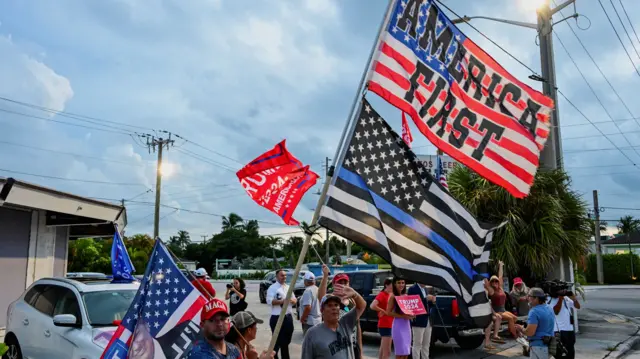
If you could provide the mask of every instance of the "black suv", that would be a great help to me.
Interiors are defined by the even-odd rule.
[[[259,298],[261,303],[266,304],[266,294],[268,289],[272,284],[276,282],[275,275],[276,271],[268,272],[260,283],[259,288]],[[303,277],[306,271],[301,271],[299,276],[296,281],[293,294],[296,298],[302,295],[305,289],[304,284]],[[289,269],[285,269],[287,276],[286,283],[290,283],[293,276],[294,270]]]

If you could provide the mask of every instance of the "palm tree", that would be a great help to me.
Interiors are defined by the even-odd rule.
[[[242,228],[244,224],[244,220],[238,215],[234,213],[230,213],[228,217],[224,216],[223,215],[222,224],[222,229],[223,231],[231,229],[238,229]]]
[[[617,226],[619,235],[620,234],[626,234],[634,232],[639,230],[640,228],[640,220],[634,218],[633,216],[627,215],[628,216],[621,217]]]
[[[606,232],[607,230],[608,223],[605,221],[600,221],[600,232]],[[591,233],[594,234],[595,232],[595,222],[593,219],[591,222]]]
[[[587,216],[587,206],[577,193],[570,188],[571,180],[563,170],[539,171],[529,195],[523,199],[516,199],[504,189],[489,182],[464,166],[457,166],[450,174],[448,180],[450,192],[480,220],[491,223],[500,223],[507,220],[506,225],[496,231],[493,242],[493,247],[491,256],[494,261],[500,260],[504,262],[509,273],[514,274],[518,273],[525,277],[542,278],[548,273],[559,256],[566,256],[576,262],[587,252],[588,242],[591,235],[591,222]]]
[[[257,236],[259,233],[259,225],[257,221],[258,220],[248,220],[243,224],[241,228],[246,232],[251,235],[253,235]]]

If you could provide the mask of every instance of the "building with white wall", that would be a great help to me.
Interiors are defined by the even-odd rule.
[[[114,233],[114,222],[121,230],[126,224],[126,209],[122,206],[82,197],[10,178],[0,178],[0,289],[0,330],[5,326],[7,306],[19,297],[23,291],[35,281],[43,277],[62,276],[66,275],[68,244],[70,239],[84,237],[111,237]]]

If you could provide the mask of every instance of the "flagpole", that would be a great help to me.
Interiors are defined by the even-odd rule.
[[[329,187],[333,182],[333,173],[337,165],[340,165],[343,161],[346,153],[345,139],[352,135],[356,127],[356,123],[353,119],[357,111],[361,106],[361,101],[371,72],[373,61],[379,46],[385,27],[388,22],[397,0],[389,0],[385,14],[379,26],[375,42],[372,47],[356,93],[335,154],[333,158],[333,163],[324,182],[323,189],[314,212],[310,226],[316,226],[322,206],[326,200],[327,192]],[[304,261],[313,233],[306,233],[306,235],[291,282],[288,289],[278,320],[274,329],[270,343],[267,352],[271,353],[274,348],[292,296],[294,287]]]

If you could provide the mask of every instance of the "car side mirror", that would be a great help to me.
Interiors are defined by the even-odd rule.
[[[77,323],[77,319],[75,315],[69,314],[60,314],[53,317],[53,322],[55,326],[64,327],[79,327],[81,326]]]

